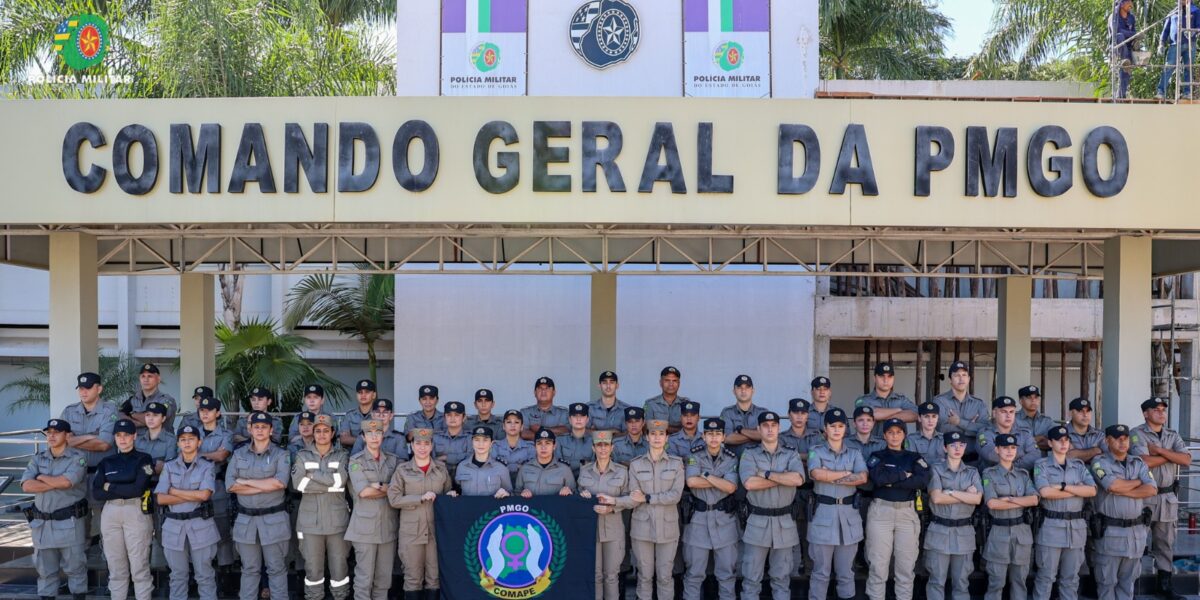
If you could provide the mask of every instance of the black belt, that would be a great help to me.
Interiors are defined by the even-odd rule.
[[[780,516],[791,515],[791,505],[777,508],[768,508],[760,507],[750,504],[749,509],[751,515],[770,516]]]
[[[850,505],[854,503],[857,493],[839,498],[818,494],[814,494],[814,498],[818,504],[833,505]]]
[[[952,528],[971,526],[973,521],[971,517],[960,519],[950,519],[938,516],[939,515],[932,515],[932,523]]]
[[[1178,493],[1179,482],[1177,481],[1170,486],[1162,487],[1158,487],[1156,495],[1160,495],[1170,493]]]
[[[991,526],[1008,527],[1024,524],[1025,522],[1023,517],[1007,518],[996,518],[992,517],[990,521]]]
[[[24,511],[27,520],[31,521],[36,519],[48,521],[61,521],[73,518],[81,518],[87,516],[88,512],[88,504],[85,498],[75,503],[70,506],[58,509],[49,513],[43,512],[32,506]]]
[[[1098,515],[1106,526],[1113,527],[1123,527],[1125,528],[1138,526],[1143,524],[1143,520],[1140,518],[1133,518],[1125,519],[1115,518],[1102,514],[1098,514]]]
[[[94,474],[98,469],[98,465],[96,466],[88,466],[85,471],[89,474]]]
[[[185,512],[172,512],[168,511],[164,513],[165,518],[175,520],[187,520],[199,518],[211,518],[213,515],[213,506],[210,500],[202,503],[196,510]]]
[[[693,496],[691,497],[692,507],[695,512],[719,511],[728,513],[733,511],[736,507],[736,500],[733,495],[729,495],[713,504],[709,504],[702,500]]]
[[[1043,510],[1042,515],[1047,519],[1070,520],[1082,520],[1086,518],[1083,511],[1071,512],[1062,512],[1047,510]]]
[[[275,506],[261,509],[253,509],[238,505],[238,513],[250,516],[262,516],[287,511],[287,505],[286,502]]]

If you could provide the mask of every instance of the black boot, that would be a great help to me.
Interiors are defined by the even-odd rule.
[[[410,591],[406,590],[404,593],[404,600],[423,600],[423,595],[421,591]]]
[[[1158,570],[1156,579],[1159,595],[1166,600],[1181,600],[1182,597],[1176,594],[1173,589],[1172,578],[1172,572]]]
[[[73,593],[72,596],[73,600],[86,600],[86,593]]]
[[[434,588],[425,590],[425,600],[440,600],[440,588]]]

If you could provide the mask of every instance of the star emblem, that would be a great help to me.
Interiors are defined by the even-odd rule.
[[[619,46],[626,29],[618,23],[615,17],[609,20],[607,24],[602,27],[602,31],[604,32],[605,44],[609,46]]]

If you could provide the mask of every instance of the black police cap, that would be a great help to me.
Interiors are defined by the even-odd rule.
[[[709,418],[704,421],[704,431],[719,431],[724,432],[725,428],[725,422],[719,418]]]
[[[587,405],[582,403],[571,403],[568,408],[569,416],[589,416],[589,409]]]
[[[523,413],[519,410],[511,409],[504,412],[502,420],[507,420],[508,417],[512,416],[523,422]]]
[[[273,421],[270,415],[265,412],[259,411],[254,411],[249,415],[248,424],[251,425],[262,423],[273,425]]]
[[[305,395],[315,395],[319,396],[323,398],[325,395],[325,391],[322,385],[316,384],[311,384],[306,386],[304,391]]]
[[[753,382],[752,378],[748,375],[744,374],[740,374],[735,378],[733,386],[736,387],[744,385],[753,387]]]
[[[1034,385],[1029,385],[1023,387],[1019,389],[1018,393],[1019,397],[1041,396],[1041,392],[1039,387]]]
[[[1007,396],[1001,396],[994,399],[992,403],[992,408],[997,409],[1011,407],[1015,408],[1017,404],[1015,400]]]
[[[475,392],[474,399],[475,401],[486,400],[494,402],[494,395],[490,389],[485,388],[481,388]]]
[[[423,397],[430,397],[439,398],[439,391],[437,386],[431,385],[424,385],[419,388],[418,394],[418,398]]]
[[[194,436],[199,440],[201,436],[199,429],[192,425],[185,425],[179,429],[179,430],[176,434],[177,439],[183,436],[188,435]]]
[[[485,437],[489,439],[494,439],[494,431],[489,427],[480,425],[473,428],[472,431],[472,437]]]
[[[825,387],[823,388],[831,388],[831,383],[828,378],[823,376],[815,377],[811,382],[811,388],[814,389]]]
[[[775,413],[771,411],[764,411],[758,415],[757,419],[757,423],[761,424],[769,422],[773,422],[778,423],[780,417]]]
[[[547,376],[543,376],[538,378],[535,382],[535,389],[540,386],[544,385],[550,388],[555,388],[555,384],[553,379]]]
[[[698,415],[701,409],[699,403],[690,400],[683,403],[680,408],[681,414],[694,414]]]
[[[302,422],[307,421],[311,423],[315,422],[316,417],[316,413],[311,412],[306,410],[299,413],[297,419],[298,422]]]
[[[68,421],[61,419],[49,419],[43,431],[47,431],[51,430],[68,433],[72,431],[71,425]]]
[[[918,406],[918,415],[935,414],[940,415],[940,410],[937,404],[928,401],[923,403]]]
[[[356,385],[356,391],[377,391],[375,382],[369,379],[361,379]]]
[[[965,371],[969,372],[970,370],[966,362],[960,361],[955,361],[950,364],[948,371],[949,374],[953,374],[957,371]]]
[[[443,410],[447,414],[451,413],[464,414],[466,413],[465,405],[463,403],[455,401],[452,401],[445,403]]]
[[[1069,410],[1081,411],[1082,410],[1092,410],[1091,402],[1087,399],[1082,397],[1078,397],[1070,401],[1069,406]]]
[[[254,387],[250,393],[250,397],[256,397],[263,398],[274,399],[274,394],[270,389],[261,387]]]
[[[856,419],[861,416],[865,415],[870,416],[874,419],[874,412],[872,407],[866,404],[855,407],[853,414],[853,418]]]
[[[544,440],[555,441],[556,437],[555,433],[551,430],[547,428],[543,428],[539,430],[535,436],[535,442]]]
[[[794,398],[789,401],[789,412],[809,412],[810,408],[810,405],[808,401],[802,398]]]
[[[146,405],[145,412],[150,413],[166,416],[168,413],[168,409],[166,405],[162,403],[158,402],[151,402]]]
[[[619,381],[618,377],[616,373],[612,371],[605,371],[599,374],[598,381],[602,382],[606,380]]]
[[[1105,430],[1105,436],[1113,438],[1124,437],[1129,435],[1129,429],[1126,425],[1120,424],[1116,424],[1107,427]]]
[[[155,365],[151,363],[144,363],[140,369],[140,373],[145,373],[160,374],[159,368]]]
[[[1051,428],[1047,431],[1046,436],[1049,440],[1057,440],[1069,438],[1069,430],[1064,426],[1060,425]]]
[[[637,407],[630,407],[625,410],[625,421],[636,420],[644,420],[645,416],[645,412],[643,408]]]
[[[77,382],[76,389],[80,388],[89,389],[101,383],[101,378],[99,374],[92,372],[84,372],[77,376],[76,380]]]
[[[118,433],[130,434],[131,435],[135,434],[137,429],[136,425],[132,420],[126,419],[118,419],[113,426],[113,431],[114,435]]]
[[[207,386],[199,386],[194,389],[193,394],[193,398],[204,398],[206,397],[211,398],[216,396],[212,388]],[[254,395],[253,393],[250,395]]]
[[[1017,437],[1012,434],[997,434],[994,438],[994,445],[998,447],[1009,446],[1017,446]]]
[[[907,432],[907,427],[906,423],[902,420],[898,418],[889,418],[884,422],[883,429],[884,432],[894,427],[899,427],[902,431]]]
[[[681,377],[681,372],[676,367],[672,366],[668,366],[663,368],[660,372],[660,377],[664,377],[668,375],[673,375],[677,377]]]
[[[944,445],[949,445],[955,443],[966,443],[966,440],[963,435],[959,432],[945,432],[943,435],[943,441]]]
[[[394,406],[393,402],[389,399],[385,398],[379,398],[373,403],[372,408],[377,409],[390,411],[394,411]]]
[[[1154,397],[1156,398],[1151,398],[1141,403],[1141,409],[1143,412],[1161,407],[1165,407],[1169,405],[1165,399]]]
[[[824,413],[824,424],[827,426],[836,423],[847,424],[848,419],[846,414],[841,408],[832,408]]]
[[[216,398],[209,396],[206,397],[202,397],[198,400],[197,405],[198,409],[205,410],[221,410],[221,403]]]
[[[881,362],[876,364],[874,368],[874,374],[878,376],[887,375],[894,375],[894,369],[890,363],[886,362]]]

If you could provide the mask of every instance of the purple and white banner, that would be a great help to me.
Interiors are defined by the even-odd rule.
[[[684,0],[684,96],[761,98],[771,96],[771,13],[770,0]]]
[[[443,0],[441,10],[441,94],[459,96],[525,96],[527,88],[526,67],[528,20],[527,0]]]

